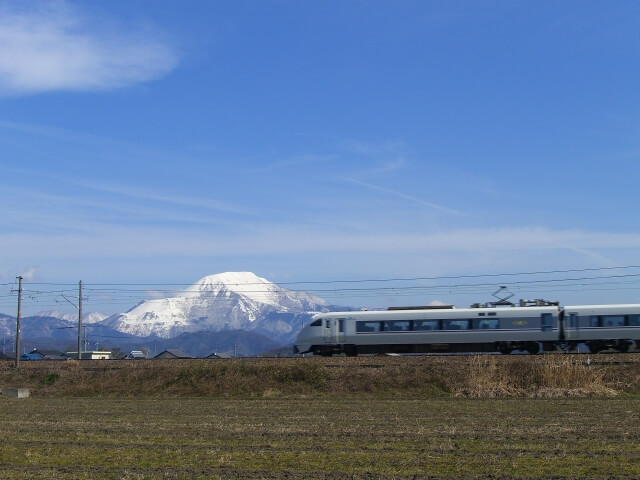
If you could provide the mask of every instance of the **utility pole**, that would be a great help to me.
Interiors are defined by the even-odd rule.
[[[78,311],[78,324],[77,355],[77,359],[80,360],[82,359],[81,351],[82,351],[82,315],[82,281],[79,281],[78,298],[78,304],[76,305],[63,294],[61,294],[62,298],[75,307]]]
[[[82,281],[79,281],[79,285],[78,308],[78,335],[77,344],[78,360],[82,360],[81,351],[81,344],[82,322]]]
[[[20,346],[20,329],[21,307],[22,287],[22,283],[23,277],[19,276],[17,277],[19,284],[18,293],[17,316],[16,335],[15,368],[17,369],[19,368]]]

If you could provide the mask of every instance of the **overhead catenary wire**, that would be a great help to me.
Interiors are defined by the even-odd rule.
[[[615,290],[640,290],[640,273],[629,272],[634,269],[640,269],[640,265],[623,266],[558,270],[421,277],[411,277],[283,282],[277,282],[276,287],[295,294],[310,294],[329,299],[387,297],[435,296],[450,294],[487,294],[487,290],[506,283],[509,289],[524,293],[548,290],[569,292],[595,290],[606,291]],[[102,306],[114,307],[120,305],[128,307],[142,300],[147,301],[169,297],[185,298],[195,295],[216,294],[197,289],[198,284],[170,283],[85,283],[86,302],[93,307]],[[26,301],[43,309],[59,306],[61,297],[74,294],[78,284],[46,282],[23,282],[23,294]],[[228,286],[242,286],[244,292],[258,297],[265,292],[258,288],[262,283],[229,283]],[[0,308],[15,306],[15,289],[0,295]],[[6,282],[5,286],[15,285],[15,282]],[[597,272],[602,275],[592,275]],[[185,290],[192,287],[192,291]]]
[[[429,281],[474,278],[506,277],[540,275],[561,274],[585,272],[604,271],[630,269],[640,269],[640,265],[590,268],[556,270],[496,273],[480,274],[468,274],[439,276],[417,277],[399,277],[368,279],[349,279],[325,280],[317,281],[313,280],[289,282],[278,282],[278,286],[293,285],[319,284],[361,283],[382,282],[413,281]],[[117,286],[121,287],[128,286],[137,286],[160,287],[164,286],[183,287],[189,287],[199,284],[187,283],[167,283],[138,282],[134,283],[90,283],[94,286]],[[30,285],[66,286],[75,287],[77,283],[32,282],[31,282]],[[248,283],[230,283],[227,285],[262,285],[258,282],[250,282]],[[8,283],[5,285],[11,285],[15,283]]]

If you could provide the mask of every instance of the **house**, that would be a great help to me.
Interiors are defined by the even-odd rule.
[[[97,351],[81,351],[81,360],[109,360],[113,358],[111,351],[104,351],[101,350]],[[67,352],[68,358],[73,359],[77,359],[77,351]]]
[[[44,359],[38,354],[34,353],[33,353],[25,353],[20,356],[19,360],[22,361],[40,361]]]
[[[56,350],[42,349],[34,349],[27,355],[36,355],[40,356],[39,360],[67,360],[69,357],[65,353]]]
[[[225,353],[218,353],[214,352],[204,358],[209,359],[216,359],[231,358],[230,355],[229,355]]]
[[[131,352],[124,357],[124,359],[146,359],[147,357],[143,351],[137,350],[132,350]]]
[[[167,349],[162,352],[154,357],[156,359],[190,359],[195,358],[179,350],[175,349]]]
[[[111,351],[106,351],[100,350],[98,351],[83,351],[81,357],[82,359],[99,360],[108,360],[112,359]]]

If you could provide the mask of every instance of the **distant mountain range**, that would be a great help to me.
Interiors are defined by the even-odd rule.
[[[177,348],[194,356],[205,356],[215,351],[243,355],[254,355],[293,343],[303,324],[307,324],[314,313],[345,308],[331,305],[321,298],[304,292],[285,289],[250,272],[230,272],[204,277],[177,296],[143,301],[128,311],[107,317],[98,313],[83,314],[83,323],[91,346],[84,349],[92,349],[96,343],[102,347],[115,346],[124,350],[146,348],[151,352],[166,348]],[[36,348],[53,348],[76,351],[77,347],[77,316],[49,311],[21,319],[21,338],[24,344],[37,342]],[[7,338],[15,334],[15,317],[0,314],[0,336],[5,338],[2,348],[7,352]]]

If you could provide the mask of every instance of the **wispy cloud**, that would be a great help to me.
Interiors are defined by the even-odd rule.
[[[176,49],[161,39],[159,34],[146,28],[125,27],[105,29],[105,22],[65,1],[30,2],[26,8],[21,4],[0,6],[0,92],[7,94],[23,94],[59,90],[100,90],[121,87],[158,78],[170,72],[179,63]]]
[[[204,209],[236,214],[251,215],[256,214],[245,208],[216,200],[208,198],[200,198],[184,196],[160,194],[147,190],[136,187],[128,187],[93,183],[75,182],[92,189],[127,197],[173,205],[188,207],[195,207]]]
[[[138,225],[120,226],[102,225],[83,233],[65,232],[43,238],[40,234],[17,233],[0,233],[0,241],[7,247],[0,255],[0,260],[8,260],[9,252],[54,252],[57,260],[68,258],[139,258],[177,256],[202,257],[236,255],[242,257],[260,255],[300,254],[363,255],[370,263],[373,253],[376,259],[392,258],[401,265],[415,261],[417,252],[425,259],[440,258],[445,253],[446,261],[454,262],[458,255],[487,257],[489,253],[512,257],[517,256],[543,257],[553,251],[564,254],[568,251],[591,257],[597,251],[638,250],[640,235],[623,233],[556,230],[541,228],[513,228],[454,230],[440,233],[416,233],[402,232],[374,235],[365,233],[353,234],[302,228],[298,226],[269,224],[254,227],[249,234],[245,231],[226,232],[183,230],[167,227]],[[606,259],[598,255],[598,260]]]
[[[374,157],[387,156],[391,153],[395,153],[406,149],[406,146],[404,142],[396,141],[390,141],[379,143],[369,143],[357,140],[349,140],[344,142],[343,141],[344,148],[349,152],[354,154],[366,156],[374,158]]]
[[[381,192],[401,198],[427,207],[447,213],[457,215],[462,215],[461,211],[447,207],[423,200],[423,199],[394,190],[364,182],[352,178],[342,177],[340,180],[358,185],[363,187]]]
[[[212,226],[225,227],[242,225],[240,218],[255,218],[252,212],[241,207],[219,202],[213,199],[163,195],[144,190],[103,187],[102,192],[113,193],[112,198],[98,195],[80,196],[73,193],[47,193],[33,189],[8,187],[0,185],[0,194],[8,199],[21,198],[21,201],[7,201],[7,208],[0,217],[0,227],[6,230],[37,234],[55,235],[63,232],[76,235],[80,233],[88,234],[105,226],[113,228],[117,225],[127,228],[136,228],[130,225],[144,224],[148,228],[153,225],[172,225],[179,224],[191,228]]]
[[[269,171],[306,165],[324,163],[336,159],[337,155],[304,154],[303,154],[286,159],[269,163],[259,167],[255,168],[249,170],[249,173],[263,173]]]
[[[399,157],[389,160],[382,164],[376,169],[374,171],[375,174],[385,173],[400,169],[404,166],[405,162],[404,158]]]
[[[360,141],[351,140],[343,143],[343,148],[348,154],[366,158],[376,163],[373,169],[367,173],[379,174],[383,174],[403,168],[406,162],[404,153],[408,147],[402,142],[386,142],[378,144],[365,143]]]

